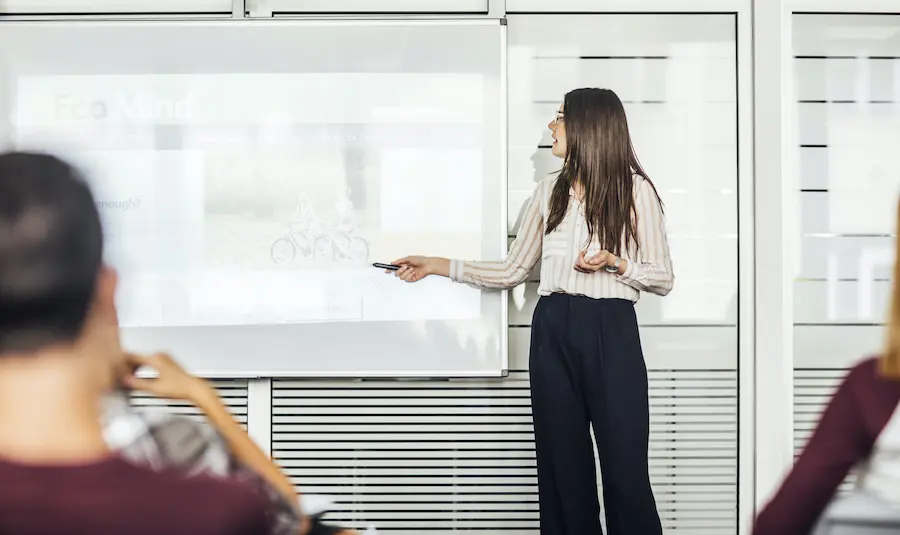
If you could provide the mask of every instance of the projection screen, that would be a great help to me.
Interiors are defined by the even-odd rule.
[[[0,136],[2,147],[51,151],[77,164],[91,184],[104,225],[107,262],[120,272],[118,307],[125,347],[137,351],[168,350],[193,372],[211,377],[497,376],[506,371],[506,296],[501,292],[482,292],[435,277],[409,285],[370,266],[413,253],[467,259],[497,259],[506,252],[505,29],[499,21],[276,20],[272,21],[74,21],[0,23]]]

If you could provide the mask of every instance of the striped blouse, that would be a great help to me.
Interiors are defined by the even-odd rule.
[[[504,261],[469,261],[451,260],[449,279],[481,289],[501,289],[510,288],[524,282],[540,258],[541,264],[539,294],[564,293],[595,298],[619,298],[637,302],[641,291],[662,295],[668,294],[673,287],[674,277],[665,228],[665,219],[658,199],[650,183],[636,174],[633,187],[637,217],[637,233],[640,249],[632,243],[628,248],[622,246],[622,256],[627,262],[627,269],[621,276],[601,270],[590,274],[578,272],[574,267],[580,252],[585,251],[588,258],[603,249],[596,238],[589,244],[584,205],[571,190],[567,211],[562,221],[552,233],[546,234],[550,193],[558,177],[552,176],[540,182],[528,204],[517,236]]]

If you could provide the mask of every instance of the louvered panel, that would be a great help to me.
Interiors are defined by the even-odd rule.
[[[848,370],[840,368],[825,368],[821,369],[794,369],[794,438],[795,454],[799,455],[812,434],[820,418],[822,412]],[[839,492],[843,493],[851,490],[855,482],[855,476],[851,473],[840,487]]]
[[[536,474],[527,374],[514,371],[508,379],[492,381],[274,381],[273,386],[273,455],[302,492],[333,495],[339,504],[329,518],[346,525],[362,527],[371,523],[390,533],[433,533],[455,530],[485,533],[536,534],[538,522]],[[735,370],[650,370],[652,440],[649,454],[652,479],[661,515],[668,532],[733,534],[735,528],[737,409]]]
[[[237,421],[246,427],[247,421],[248,391],[248,380],[244,379],[214,380],[212,384],[223,401]],[[143,393],[134,393],[131,397],[133,405],[144,412],[159,411],[171,414],[187,416],[198,419],[202,418],[200,412],[189,403],[181,401],[173,401],[159,398]]]

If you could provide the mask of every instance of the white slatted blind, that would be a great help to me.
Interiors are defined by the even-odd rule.
[[[650,371],[651,426],[650,455],[651,479],[665,533],[704,534],[734,534],[737,527],[736,501],[737,463],[737,372],[733,369],[658,369]]]
[[[235,379],[233,380],[216,380],[212,381],[217,392],[236,420],[246,428],[247,423],[248,393],[248,379]],[[201,413],[189,403],[185,402],[162,399],[143,393],[134,393],[131,397],[134,406],[143,411],[161,411],[171,414],[201,418]]]
[[[453,530],[481,533],[538,534],[538,514],[535,459],[527,373],[519,370],[505,380],[328,382],[308,381],[275,381],[273,385],[273,456],[290,476],[300,492],[328,494],[337,498],[338,508],[327,518],[344,525],[362,527],[371,524],[390,533],[437,533]],[[735,498],[737,421],[736,370],[650,370],[651,406],[650,474],[666,532],[732,534],[736,524]]]
[[[452,529],[485,533],[537,533],[537,490],[528,385],[523,373],[513,373],[508,380],[435,382],[311,382],[277,381],[273,384],[273,454],[302,492],[329,494],[337,498],[340,506],[328,518],[344,525],[360,527],[372,523],[385,532],[435,534]]]
[[[795,454],[799,455],[812,434],[820,418],[822,412],[846,373],[846,369],[822,368],[820,369],[802,369],[794,371],[794,438]],[[855,476],[851,474],[841,487],[839,492],[845,492],[851,489],[855,481]]]

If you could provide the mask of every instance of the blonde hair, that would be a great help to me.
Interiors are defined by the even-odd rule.
[[[900,380],[900,246],[896,246],[896,253],[893,274],[893,284],[891,296],[890,314],[887,327],[887,342],[885,351],[880,361],[880,372],[884,377]],[[898,203],[897,220],[897,227],[898,237],[900,237],[900,203]]]

